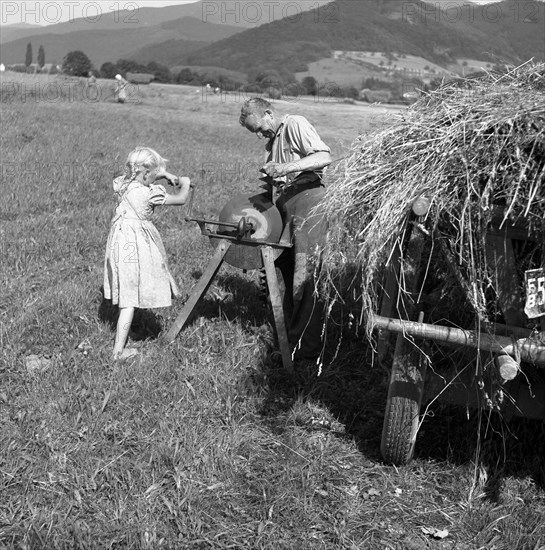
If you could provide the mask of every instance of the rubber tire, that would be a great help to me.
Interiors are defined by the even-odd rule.
[[[420,409],[422,400],[426,367],[426,359],[414,344],[409,341],[400,333],[397,337],[389,387],[382,434],[381,447],[381,453],[385,462],[399,466],[408,464],[413,458],[420,417]]]

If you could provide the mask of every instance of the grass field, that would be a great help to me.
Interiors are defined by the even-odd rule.
[[[234,193],[255,190],[263,144],[237,124],[241,97],[202,96],[200,89],[172,86],[152,86],[136,90],[132,102],[119,106],[103,91],[100,101],[86,101],[81,83],[73,83],[74,92],[50,101],[42,93],[48,81],[20,76],[21,87],[0,103],[2,170],[0,297],[0,549],[188,549],[537,550],[545,548],[545,431],[542,423],[514,419],[509,425],[495,417],[481,419],[470,411],[434,406],[418,437],[415,461],[403,469],[382,464],[379,452],[387,375],[375,364],[361,337],[346,333],[337,358],[325,366],[321,375],[309,368],[288,375],[268,358],[275,342],[268,310],[262,303],[256,275],[223,267],[192,324],[170,345],[157,338],[175,318],[211,256],[212,248],[195,225],[184,222],[184,209],[172,207],[159,212],[156,223],[169,254],[170,266],[185,295],[170,309],[144,312],[135,320],[133,344],[141,349],[135,361],[112,364],[115,313],[101,298],[103,254],[114,204],[110,181],[134,145],[150,145],[169,159],[171,171],[190,176],[197,184],[196,209],[213,216]],[[358,134],[383,128],[394,119],[398,110],[306,99],[276,102],[280,110],[306,115],[331,145],[334,158],[341,157]],[[5,92],[10,74],[4,74],[0,83]]]

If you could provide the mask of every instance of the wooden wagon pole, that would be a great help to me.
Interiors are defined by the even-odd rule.
[[[419,338],[433,340],[449,344],[470,347],[499,354],[509,355],[517,360],[545,365],[545,344],[542,344],[531,338],[521,338],[517,339],[457,328],[402,320],[371,314],[370,320],[374,328],[403,333]]]

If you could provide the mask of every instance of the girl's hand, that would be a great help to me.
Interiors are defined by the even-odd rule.
[[[175,187],[180,187],[179,178],[179,177],[175,175],[165,171],[163,171],[159,173],[158,172],[157,179],[166,179],[169,183],[171,185]]]
[[[173,193],[168,193],[164,205],[181,205],[185,204],[189,196],[190,189],[193,185],[188,177],[176,177],[176,191]]]
[[[186,177],[180,177],[178,178],[179,182],[178,187],[185,188],[190,188],[194,187],[194,185],[190,180],[190,178]]]

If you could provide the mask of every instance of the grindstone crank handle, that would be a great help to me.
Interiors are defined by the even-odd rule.
[[[237,225],[237,237],[242,238],[248,235],[250,232],[255,231],[255,221],[249,220],[245,217],[241,217]]]
[[[187,205],[187,212],[185,218],[186,221],[193,221],[192,212],[195,192],[195,188],[194,184],[190,184],[190,196]]]

